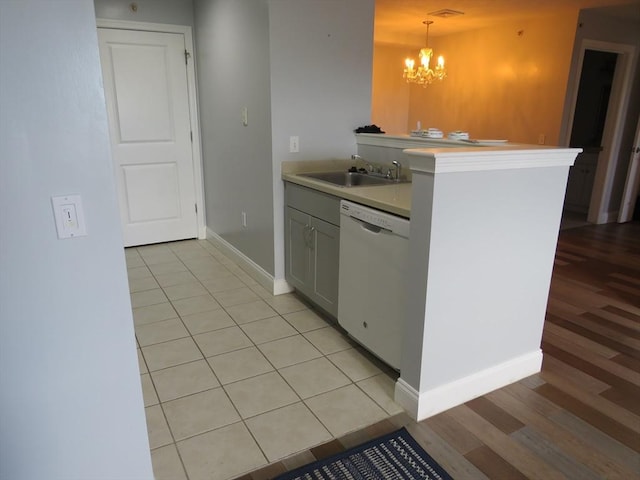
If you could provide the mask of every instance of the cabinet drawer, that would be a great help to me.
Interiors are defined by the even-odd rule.
[[[339,208],[340,202],[340,198],[288,182],[285,182],[285,199],[286,205],[314,216],[334,225],[339,226],[340,222],[340,212]]]

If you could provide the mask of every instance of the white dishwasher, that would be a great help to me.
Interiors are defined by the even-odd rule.
[[[352,337],[375,355],[396,369],[400,368],[406,306],[409,224],[409,220],[354,203],[342,199],[341,203],[338,316],[338,322]]]

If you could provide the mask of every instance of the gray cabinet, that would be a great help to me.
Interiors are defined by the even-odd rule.
[[[333,316],[337,316],[338,297],[339,233],[339,198],[290,183],[285,183],[285,199],[286,203],[285,220],[285,278],[297,290],[318,306]]]

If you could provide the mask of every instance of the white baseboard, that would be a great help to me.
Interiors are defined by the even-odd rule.
[[[209,228],[206,228],[206,239],[225,254],[232,259],[250,276],[257,282],[266,289],[276,295],[292,292],[294,289],[283,279],[276,279],[265,270],[248,257]]]
[[[395,401],[404,408],[416,421],[420,421],[473,399],[510,384],[540,371],[542,363],[542,350],[537,350],[465,377],[427,391],[419,392],[401,378],[397,380],[395,388]]]
[[[619,214],[619,210],[615,210],[617,211],[610,211],[603,215],[604,222],[602,223],[610,223],[617,222],[617,221]]]
[[[396,380],[394,395],[394,401],[405,409],[409,413],[412,418],[417,419],[418,417],[419,392],[412,387],[400,377]]]
[[[589,218],[588,216],[588,221],[592,223],[599,224],[605,224],[610,223],[617,222],[619,211],[609,211],[607,212],[603,212],[595,216],[595,218]]]
[[[273,295],[279,295],[289,293],[294,291],[294,287],[293,287],[284,279],[273,279]]]

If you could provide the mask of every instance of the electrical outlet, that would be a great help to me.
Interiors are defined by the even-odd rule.
[[[289,149],[290,153],[298,153],[299,151],[299,137],[297,136],[290,136],[290,145]]]
[[[247,227],[247,216],[246,212],[242,212],[241,215],[241,219],[242,227]]]
[[[248,109],[247,107],[243,107],[241,111],[241,117],[243,126],[248,126]]]

